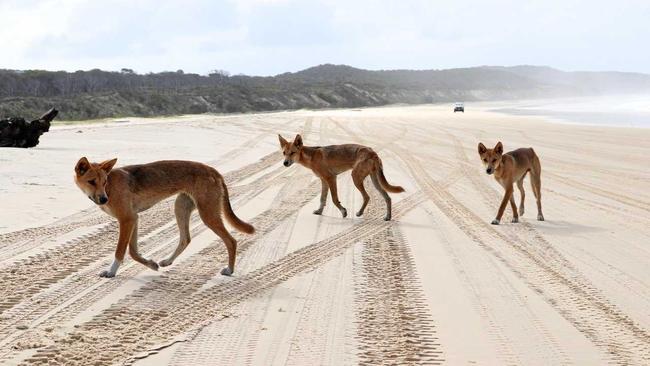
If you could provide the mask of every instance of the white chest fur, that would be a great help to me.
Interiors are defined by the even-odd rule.
[[[111,216],[115,217],[114,213],[112,211],[108,206],[102,205],[98,207],[100,208],[100,209]]]

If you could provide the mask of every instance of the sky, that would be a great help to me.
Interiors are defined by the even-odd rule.
[[[0,0],[0,69],[86,70],[96,68],[111,70],[129,68],[141,73],[182,70],[202,74],[224,69],[232,74],[269,75],[296,71],[324,63],[344,64],[367,69],[440,69],[486,65],[546,65],[565,70],[650,72],[650,0],[644,0],[482,0],[400,0],[188,0],[182,1],[146,0]]]

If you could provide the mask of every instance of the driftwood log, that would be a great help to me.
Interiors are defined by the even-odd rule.
[[[51,121],[59,114],[56,109],[52,108],[36,120],[27,121],[23,118],[16,117],[4,119],[0,119],[0,147],[18,147],[27,148],[36,146],[39,142],[39,137],[44,133],[49,131]]]

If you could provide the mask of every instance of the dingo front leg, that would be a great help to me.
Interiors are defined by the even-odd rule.
[[[317,215],[321,215],[326,204],[328,193],[329,187],[327,182],[325,179],[321,178],[322,187],[320,201],[320,205],[318,209],[314,211],[312,212]]]
[[[342,206],[339,200],[338,194],[337,191],[337,185],[336,176],[335,176],[328,178],[328,183],[331,193],[333,202],[340,211],[342,215],[344,218],[347,216],[347,212],[346,208]]]
[[[509,199],[512,208],[513,214],[513,218],[511,222],[513,223],[517,223],[519,222],[518,215],[517,207],[515,203],[514,196],[514,192],[510,197],[510,201]]]
[[[500,206],[496,217],[491,223],[494,225],[499,225],[504,212],[506,207],[510,200],[513,190],[512,184],[509,185],[505,187],[505,193]]]
[[[520,192],[521,198],[519,208],[519,216],[523,216],[525,211],[524,203],[525,199],[525,192],[523,184],[524,179],[525,175],[521,179],[517,181],[517,185]]]
[[[99,274],[101,278],[102,277],[111,278],[115,276],[118,269],[120,265],[123,261],[126,250],[134,231],[137,222],[137,218],[130,217],[126,219],[118,219],[119,223],[119,234],[118,243],[115,252],[115,258],[112,264],[107,270],[103,271]]]
[[[137,218],[135,223],[129,246],[129,253],[132,258],[137,262],[142,264],[155,271],[157,271],[159,267],[158,263],[150,259],[143,258],[139,252],[138,249],[137,226]]]

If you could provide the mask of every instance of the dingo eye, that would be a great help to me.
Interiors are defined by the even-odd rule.
[[[493,159],[492,162],[494,163],[498,160],[495,159]]]
[[[88,181],[89,184],[93,186],[96,186],[96,182],[93,178],[93,180]]]
[[[482,160],[485,162],[489,161],[485,158],[485,159]]]

